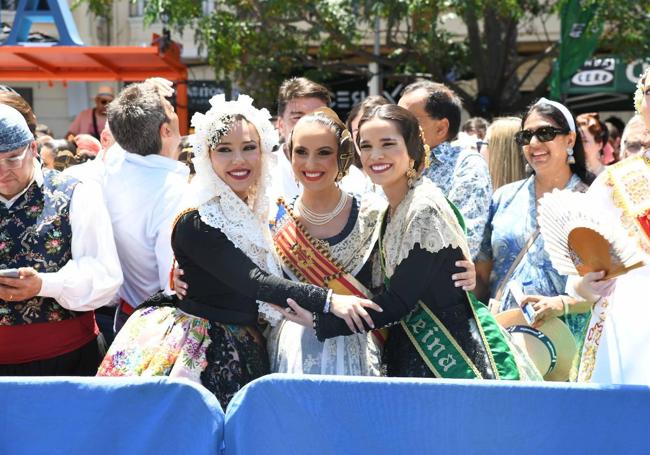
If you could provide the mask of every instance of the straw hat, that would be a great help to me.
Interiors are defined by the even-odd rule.
[[[528,324],[520,307],[496,314],[496,320],[512,335],[512,341],[527,353],[546,381],[565,381],[569,379],[570,372],[577,350],[577,344],[569,328],[561,320],[556,317],[546,320],[540,327],[534,328]]]

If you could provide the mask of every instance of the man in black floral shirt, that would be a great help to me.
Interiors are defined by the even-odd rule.
[[[0,375],[94,375],[102,355],[93,310],[109,302],[119,287],[122,276],[113,239],[110,220],[99,188],[41,167],[37,157],[36,143],[23,117],[13,108],[0,104]]]

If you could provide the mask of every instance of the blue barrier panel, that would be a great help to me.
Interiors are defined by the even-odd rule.
[[[94,454],[219,454],[222,448],[224,416],[217,399],[206,390],[189,382],[173,381],[166,378],[70,378],[0,378],[0,454]]]
[[[320,376],[294,377],[286,375],[271,375],[250,383],[233,398],[226,412],[225,454],[416,454],[442,453],[521,454],[648,453],[647,428],[650,421],[650,388],[643,386],[606,386],[542,383],[538,385],[511,382],[350,378]]]

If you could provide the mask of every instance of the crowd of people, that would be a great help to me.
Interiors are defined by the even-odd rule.
[[[99,89],[95,107],[79,115],[64,139],[55,139],[24,100],[8,87],[0,89],[0,375],[172,376],[189,378],[207,387],[225,407],[235,393],[253,379],[272,372],[315,374],[515,380],[552,380],[609,383],[650,384],[650,331],[643,322],[649,310],[640,297],[649,277],[647,266],[610,280],[601,271],[568,278],[553,268],[538,222],[539,200],[556,189],[583,193],[612,222],[627,230],[643,256],[650,253],[650,102],[650,79],[647,72],[639,81],[635,116],[626,125],[614,118],[603,121],[596,112],[574,116],[564,105],[541,97],[517,117],[461,120],[462,103],[446,85],[419,79],[405,88],[397,104],[374,95],[355,106],[344,123],[330,107],[330,91],[305,77],[288,79],[279,88],[276,119],[243,93],[230,102],[221,94],[210,99],[211,109],[192,117],[193,135],[181,138],[178,118],[170,101],[173,84],[159,77],[129,85],[116,95],[109,86]]]

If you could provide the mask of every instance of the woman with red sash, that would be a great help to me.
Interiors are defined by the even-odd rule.
[[[352,162],[354,150],[350,134],[334,111],[328,108],[321,108],[301,118],[295,126],[287,144],[294,174],[302,189],[301,195],[292,201],[279,200],[277,213],[271,225],[274,242],[285,275],[294,280],[332,289],[336,293],[360,296],[366,298],[371,297],[372,279],[371,254],[379,236],[380,216],[387,202],[371,193],[363,198],[347,193],[338,185]],[[285,319],[269,334],[268,345],[272,371],[300,374],[380,375],[382,335],[378,332],[360,333],[319,341],[312,330]]]
[[[350,133],[332,109],[322,108],[300,119],[288,141],[294,174],[302,189],[302,195],[293,201],[279,200],[276,214],[271,223],[274,244],[285,276],[297,281],[331,289],[333,293],[367,298],[371,296],[370,289],[380,289],[382,282],[377,273],[373,273],[373,262],[378,270],[375,247],[379,236],[380,216],[386,208],[386,200],[374,194],[366,194],[362,197],[346,193],[338,184],[350,166],[354,151]],[[370,334],[360,333],[319,341],[312,331],[285,319],[268,333],[268,347],[271,371],[300,374],[374,375],[380,374],[381,350],[387,331],[374,331]],[[472,263],[462,260],[458,265],[466,269],[454,277],[458,286],[473,286],[475,279]],[[179,295],[184,296],[188,289],[187,283],[180,281],[176,270],[175,287]]]
[[[117,336],[99,369],[99,376],[167,376],[184,377],[201,383],[218,398],[224,409],[234,394],[247,383],[269,372],[269,359],[259,321],[260,315],[273,323],[278,315],[265,302],[286,305],[287,297],[302,300],[314,312],[325,312],[338,297],[319,287],[290,281],[282,277],[268,226],[273,158],[272,151],[277,143],[277,133],[273,127],[267,109],[255,109],[249,96],[242,95],[235,101],[226,101],[222,94],[211,98],[212,108],[205,114],[195,114],[191,122],[196,130],[194,142],[196,175],[191,184],[186,210],[178,215],[171,236],[172,249],[190,287],[183,300],[160,293],[151,297],[136,309]],[[348,303],[349,316],[366,317],[363,307],[377,305],[357,301]]]
[[[455,262],[469,256],[466,239],[454,209],[431,180],[420,178],[427,156],[417,119],[405,109],[387,104],[365,114],[359,125],[359,144],[364,168],[374,183],[381,185],[388,201],[387,210],[383,212],[379,243],[379,276],[384,282],[384,291],[371,299],[382,308],[381,312],[367,308],[374,325],[363,325],[365,330],[390,326],[385,348],[388,376],[500,379],[520,379],[539,376],[532,370],[524,371],[512,351],[506,336],[484,306],[469,293],[454,285],[451,275],[459,271]],[[291,310],[281,309],[287,319],[306,325],[313,325],[319,340],[350,334],[350,327],[334,315],[345,315],[351,302],[343,298],[331,301],[330,314],[311,313],[290,301]]]

